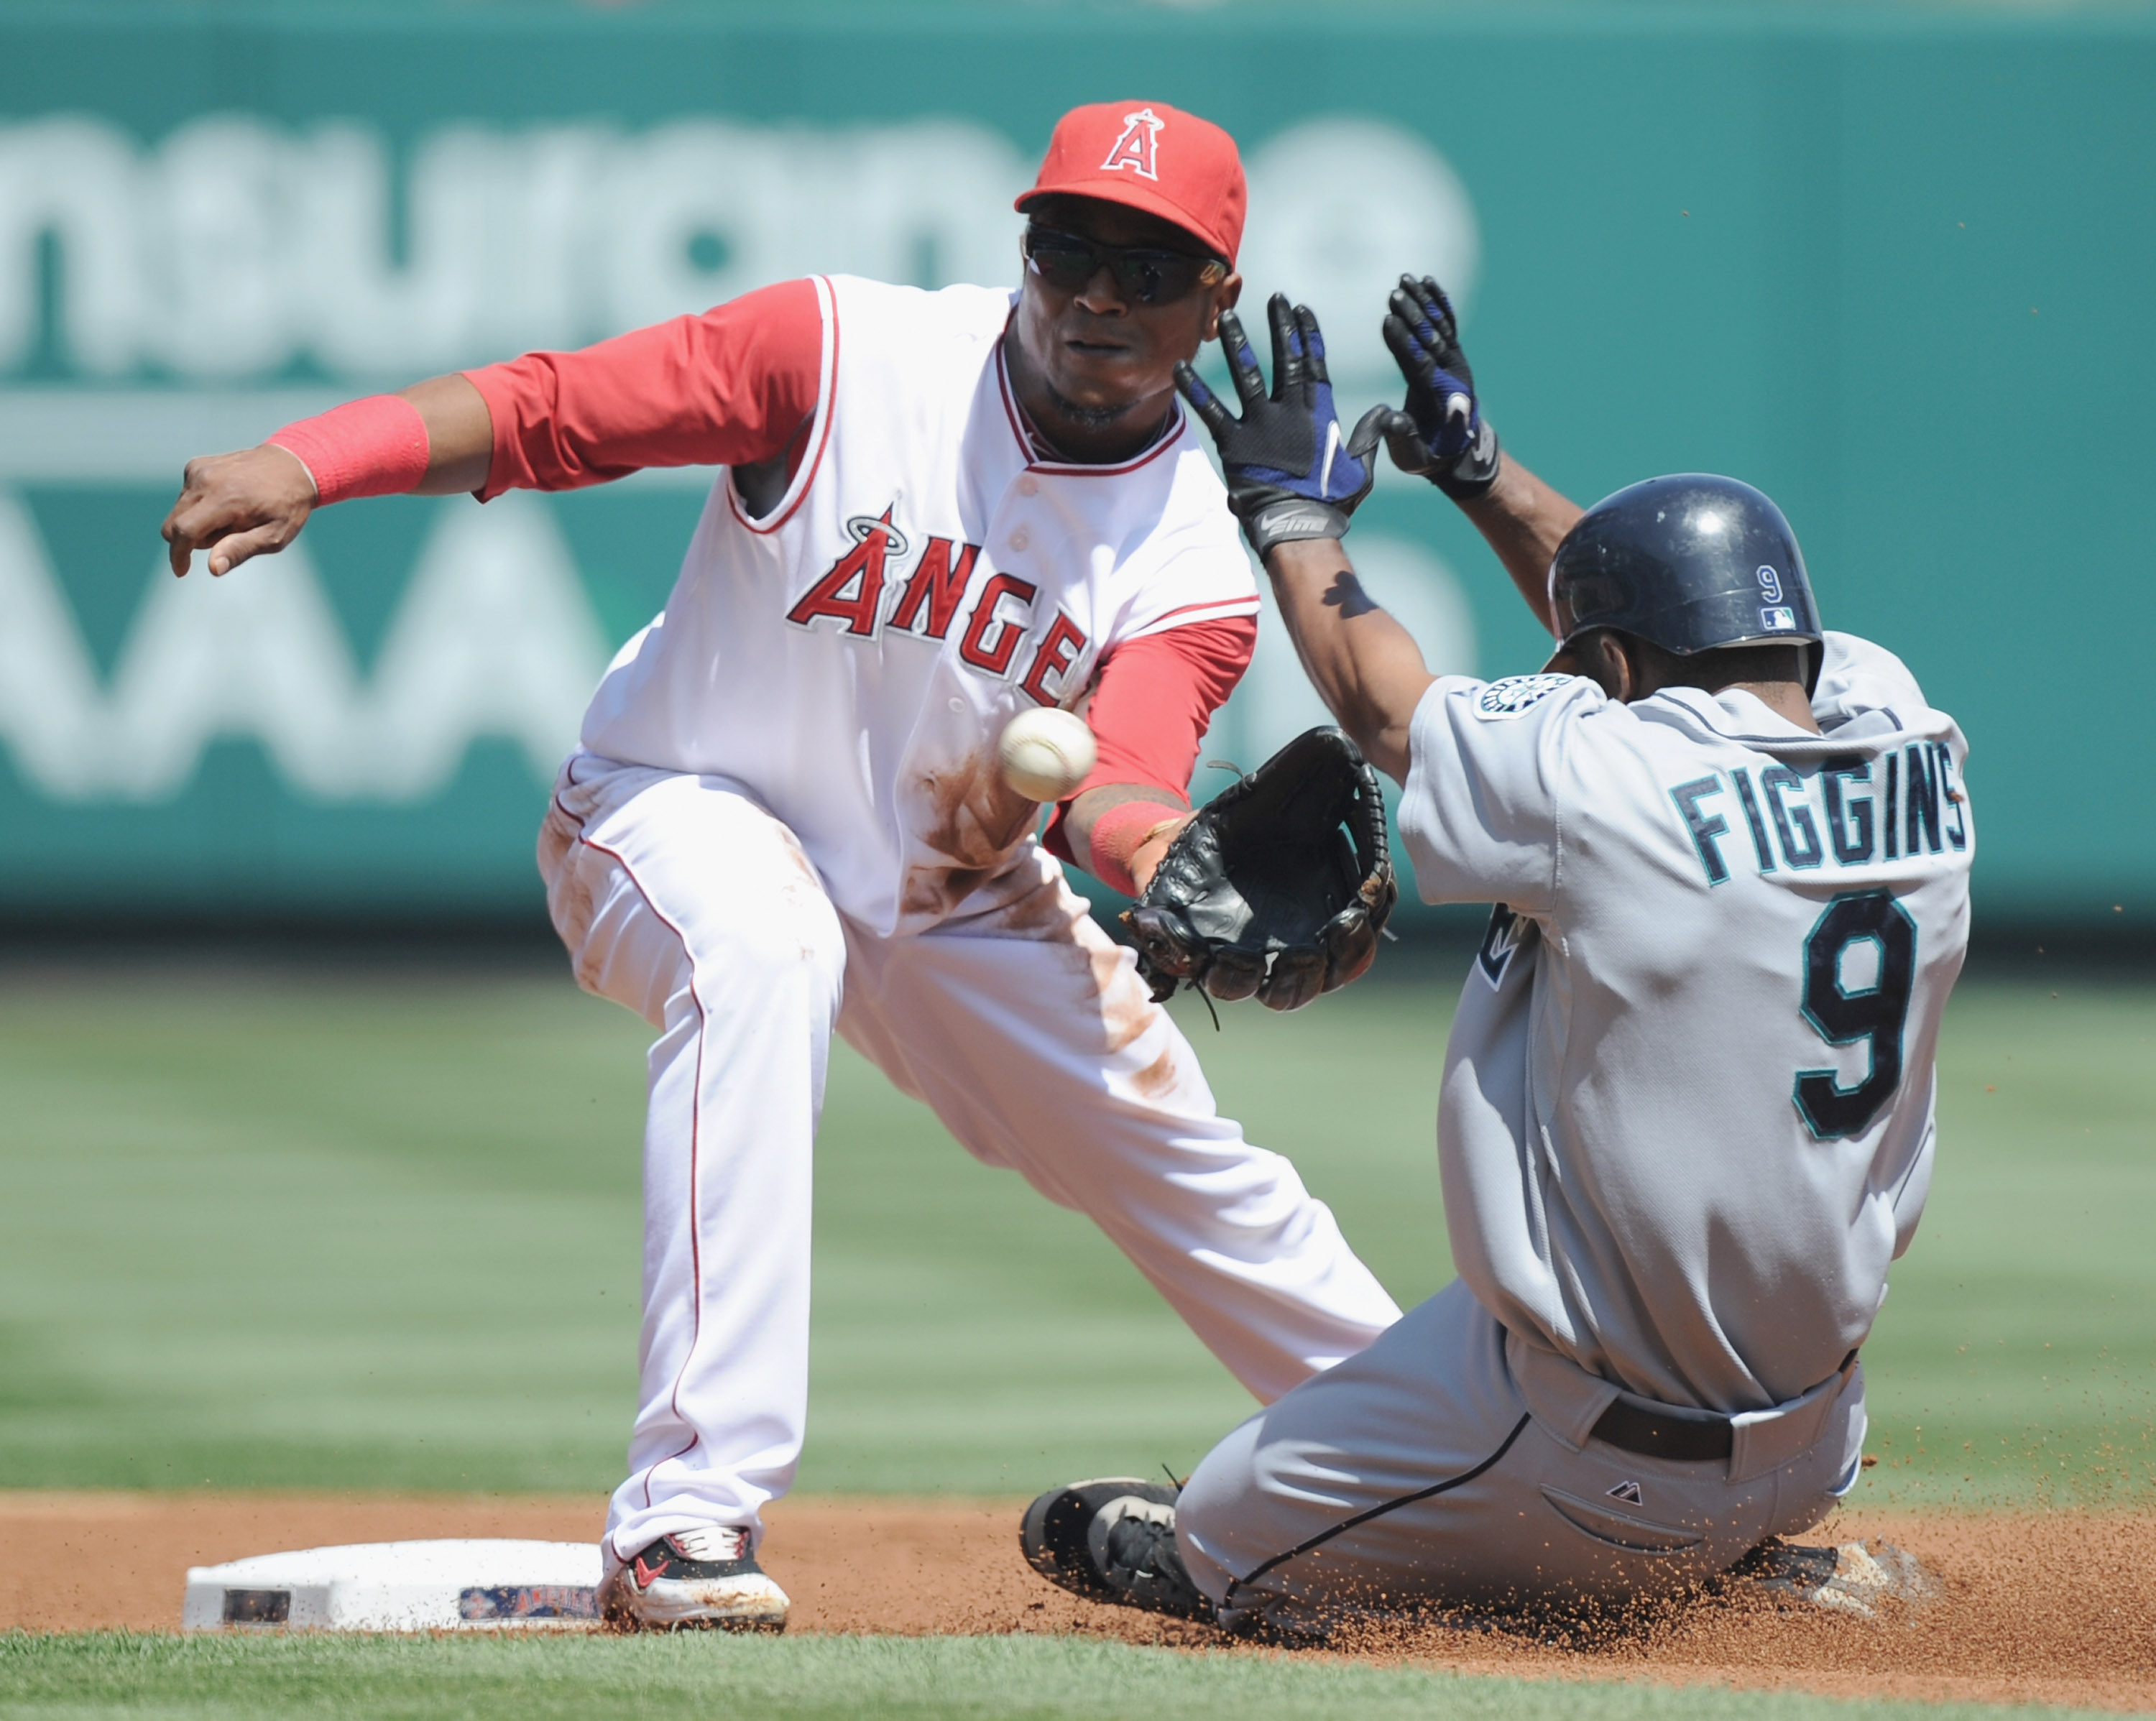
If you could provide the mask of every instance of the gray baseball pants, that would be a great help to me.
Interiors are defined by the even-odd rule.
[[[1856,1481],[1866,1426],[1862,1369],[1856,1364],[1776,1410],[1736,1417],[1729,1458],[1681,1462],[1637,1455],[1590,1435],[1619,1389],[1502,1328],[1458,1280],[1387,1329],[1370,1347],[1296,1388],[1230,1434],[1199,1465],[1177,1503],[1177,1541],[1191,1575],[1229,1624],[1255,1617],[1291,1631],[1320,1631],[1341,1619],[1419,1604],[1504,1606],[1545,1601],[1620,1600],[1667,1592],[1726,1569],[1768,1536],[1799,1532],[1821,1521]]]

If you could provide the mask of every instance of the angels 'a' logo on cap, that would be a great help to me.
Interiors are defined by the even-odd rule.
[[[1124,116],[1123,130],[1102,164],[1102,171],[1128,169],[1149,180],[1157,180],[1157,151],[1158,136],[1166,124],[1147,106]]]

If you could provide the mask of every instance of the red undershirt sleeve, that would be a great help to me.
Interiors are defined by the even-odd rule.
[[[683,316],[572,352],[539,352],[464,373],[485,398],[493,422],[493,455],[483,501],[512,489],[570,489],[608,481],[649,467],[750,465],[788,453],[790,478],[819,400],[824,337],[822,311],[815,284],[803,279],[761,289],[700,315]]]
[[[1071,850],[1067,825],[1071,802],[1093,789],[1112,785],[1150,786],[1173,798],[1160,804],[1178,812],[1189,807],[1187,789],[1210,719],[1233,692],[1250,663],[1257,636],[1255,618],[1235,617],[1188,624],[1134,639],[1112,648],[1104,659],[1086,715],[1099,750],[1096,767],[1070,797],[1058,805],[1044,836],[1045,844],[1061,859],[1091,869],[1091,857],[1077,857]]]

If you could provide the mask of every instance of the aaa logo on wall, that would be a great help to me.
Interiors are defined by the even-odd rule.
[[[513,739],[543,781],[573,742],[583,707],[606,661],[608,646],[546,504],[512,494],[486,508],[446,508],[424,547],[370,677],[362,680],[303,540],[275,559],[251,563],[219,581],[198,570],[184,581],[154,569],[108,684],[101,684],[26,508],[0,496],[0,727],[28,783],[56,802],[164,800],[184,789],[207,743],[222,734],[254,735],[291,786],[318,799],[408,802],[427,799],[450,781],[471,740],[485,734]]]

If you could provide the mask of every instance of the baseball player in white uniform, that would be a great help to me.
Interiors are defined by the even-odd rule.
[[[1364,1347],[1399,1312],[1289,1166],[1219,1116],[1188,1045],[1064,880],[1059,855],[1135,892],[1184,819],[1199,738],[1249,660],[1258,598],[1220,487],[1171,380],[1235,301],[1245,188],[1235,146],[1224,131],[1159,102],[1081,107],[1060,123],[1026,212],[1022,289],[920,291],[842,277],[791,283],[575,354],[539,354],[342,407],[243,453],[195,462],[166,530],[177,573],[199,549],[213,574],[291,540],[314,505],[361,494],[572,487],[655,465],[724,465],[663,613],[613,661],[559,778],[539,846],[551,911],[582,983],[651,1022],[640,1406],[606,1537],[605,1611],[619,1624],[783,1627],[788,1600],[757,1563],[761,1508],[788,1488],[803,1442],[812,1150],[833,1029],[937,1114],[967,1150],[1094,1218],[1262,1402]],[[1038,809],[998,775],[997,739],[1016,712],[1086,703],[1100,761],[1035,837]]]
[[[1271,534],[1265,559],[1283,615],[1318,690],[1374,765],[1404,785],[1399,822],[1424,899],[1497,904],[1463,989],[1442,1074],[1437,1131],[1448,1232],[1460,1278],[1360,1353],[1267,1406],[1216,1447],[1180,1492],[1118,1478],[1050,1491],[1026,1514],[1022,1540],[1036,1568],[1069,1588],[1140,1606],[1298,1632],[1418,1603],[1496,1606],[1653,1596],[1781,1553],[1774,1540],[1819,1523],[1856,1479],[1866,1426],[1861,1346],[1921,1215],[1933,1165],[1934,1044],[1965,945],[1974,837],[1962,734],[1889,652],[1820,626],[1795,537],[1771,500],[1734,479],[1688,474],[1634,484],[1584,513],[1503,456],[1481,416],[1449,309],[1433,283],[1404,281],[1386,334],[1409,380],[1408,411],[1367,417],[1348,449],[1387,437],[1397,463],[1445,487],[1483,531],[1559,646],[1544,672],[1493,681],[1429,674],[1413,639],[1362,591],[1339,544],[1353,494],[1282,495],[1283,448],[1339,446],[1315,320],[1277,301],[1273,396],[1231,319],[1222,329],[1245,406],[1240,420],[1186,375],[1185,392],[1219,439],[1237,509]]]

